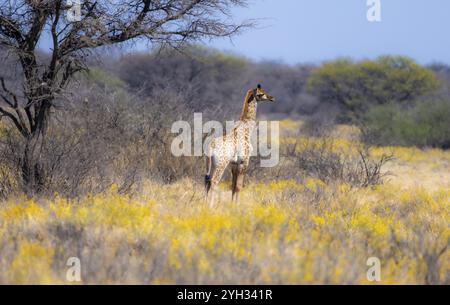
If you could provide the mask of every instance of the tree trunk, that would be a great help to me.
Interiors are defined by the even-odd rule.
[[[22,176],[23,188],[26,194],[31,197],[43,190],[44,178],[43,167],[41,163],[40,152],[42,148],[42,137],[38,134],[34,134],[27,138],[23,155],[22,164]]]
[[[26,194],[31,197],[43,191],[45,184],[45,169],[42,160],[42,153],[45,137],[45,133],[49,116],[50,102],[46,100],[38,109],[38,114],[36,117],[35,125],[28,137],[25,138],[25,146],[22,159],[22,179],[23,189]]]

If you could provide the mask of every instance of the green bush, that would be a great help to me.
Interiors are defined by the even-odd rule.
[[[411,107],[403,107],[397,103],[390,103],[383,105],[372,107],[365,116],[363,126],[365,140],[373,144],[384,145],[401,145],[408,146],[412,145],[420,147],[433,147],[450,148],[450,100],[431,100],[433,101],[417,102]]]
[[[108,87],[112,89],[118,89],[116,90],[123,89],[125,86],[125,82],[123,81],[118,77],[102,68],[94,67],[95,68],[90,68],[89,72],[86,74],[86,78],[90,81],[91,81],[102,87]]]
[[[346,121],[360,118],[370,107],[389,103],[391,101],[396,101],[403,104],[409,103],[415,99],[428,94],[438,88],[438,81],[433,72],[419,65],[409,58],[397,56],[383,56],[374,61],[370,60],[359,62],[343,59],[327,63],[315,70],[308,81],[308,87],[311,92],[318,97],[321,102],[340,106],[342,113],[342,119]]]

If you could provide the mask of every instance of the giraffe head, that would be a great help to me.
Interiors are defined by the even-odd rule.
[[[256,107],[257,103],[266,101],[270,102],[274,102],[275,98],[269,94],[262,88],[259,83],[255,89],[248,90],[244,102],[244,106],[241,115],[240,120],[256,120]]]
[[[253,97],[257,102],[266,101],[271,102],[275,102],[275,98],[269,94],[264,90],[260,84],[258,84],[256,88],[256,89],[253,90]]]

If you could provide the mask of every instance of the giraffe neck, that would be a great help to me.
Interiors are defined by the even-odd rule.
[[[242,113],[240,117],[241,122],[242,121],[256,121],[257,106],[257,102],[253,95],[252,91],[249,91],[244,101],[244,105]]]

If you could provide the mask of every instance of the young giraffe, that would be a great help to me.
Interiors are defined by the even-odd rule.
[[[231,161],[232,167],[232,200],[237,202],[240,190],[244,187],[244,178],[246,170],[249,164],[250,155],[253,150],[250,137],[252,132],[256,125],[257,102],[266,101],[274,102],[276,100],[258,85],[256,89],[248,90],[244,102],[242,113],[240,119],[230,133],[224,136],[213,139],[210,144],[209,149],[208,167],[205,181],[206,199],[210,207],[213,207],[214,203],[215,190],[220,181],[227,166]]]

